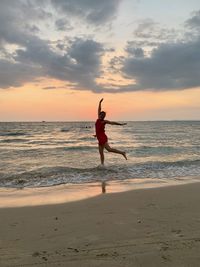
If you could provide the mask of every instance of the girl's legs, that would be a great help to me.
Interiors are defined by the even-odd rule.
[[[100,145],[99,143],[99,152],[102,166],[103,164],[104,166],[104,145]]]
[[[104,146],[108,152],[111,152],[123,155],[126,160],[127,160],[126,153],[124,152],[110,147],[108,143],[107,142]]]

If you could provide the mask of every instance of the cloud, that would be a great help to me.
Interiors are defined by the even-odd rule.
[[[55,86],[48,86],[41,89],[48,90],[57,89],[57,87]]]
[[[122,72],[131,79],[135,79],[136,83],[132,85],[132,90],[144,90],[148,89],[160,91],[164,90],[183,89],[191,88],[200,86],[200,78],[199,74],[200,64],[200,57],[199,53],[200,47],[200,39],[196,39],[198,40],[187,42],[180,42],[160,44],[157,48],[153,50],[150,56],[141,58],[138,58],[130,54],[128,56],[125,60],[122,68]],[[130,46],[129,50],[132,48]]]
[[[113,93],[124,92],[148,90],[158,91],[173,90],[179,90],[188,89],[200,86],[200,77],[199,73],[200,65],[200,56],[199,52],[200,48],[200,38],[199,34],[194,35],[191,30],[188,34],[188,29],[185,29],[185,32],[179,31],[176,38],[172,38],[175,31],[166,30],[152,20],[148,19],[139,24],[134,33],[138,38],[134,39],[134,41],[127,41],[127,44],[125,48],[126,56],[122,57],[114,57],[110,62],[111,68],[123,76],[127,81],[128,85],[118,86],[108,90],[107,91],[113,90]],[[196,28],[200,27],[200,11],[194,13],[192,17],[186,21],[187,27]]]
[[[95,26],[103,25],[112,21],[116,14],[122,0],[40,0],[21,0],[15,1],[7,0],[0,0],[0,88],[17,87],[42,77],[54,78],[69,83],[67,87],[76,90],[89,90],[98,93],[108,92],[113,93],[143,90],[180,90],[200,86],[200,80],[198,71],[200,67],[200,58],[199,54],[200,44],[199,34],[192,35],[193,30],[199,29],[200,23],[200,11],[195,12],[185,23],[191,34],[191,38],[184,37],[180,38],[181,33],[176,35],[177,31],[170,29],[165,29],[151,19],[140,21],[134,32],[134,40],[129,40],[124,48],[125,54],[117,57],[114,52],[115,48],[109,49],[102,43],[95,40],[94,35],[89,37],[83,34],[78,37],[63,36],[63,32],[71,30],[71,24],[74,28],[73,18],[79,18],[87,24]],[[125,85],[116,86],[116,83],[101,84],[97,82],[97,78],[102,78],[105,67],[109,74],[116,73],[121,74]],[[42,28],[48,22],[59,31],[60,40],[50,39],[51,32],[46,35],[42,36]],[[110,68],[102,65],[102,58],[106,53],[113,56],[110,61]],[[52,86],[44,89],[55,89]]]
[[[200,30],[200,10],[193,12],[192,17],[187,20],[186,21],[185,23],[187,27],[192,28],[190,29]]]
[[[65,89],[65,87],[63,86],[49,86],[41,88],[45,90],[50,90],[61,89]],[[66,86],[67,86],[67,85],[66,84]]]
[[[83,38],[64,39],[62,43],[62,54],[55,50],[52,44],[51,40],[42,39],[35,34],[40,30],[35,23],[44,16],[48,19],[52,15],[48,11],[43,1],[25,1],[1,1],[0,4],[0,88],[16,87],[22,85],[26,82],[30,82],[41,77],[50,77],[65,81],[71,82],[73,88],[81,90],[81,89],[92,90],[95,85],[95,78],[101,74],[101,57],[105,51],[103,45],[95,40],[82,37]],[[56,25],[63,30],[66,25],[67,20],[55,20]]]
[[[40,20],[43,16],[47,15],[47,16],[51,13],[46,13],[39,4],[39,0],[37,8],[33,8],[33,5],[28,1],[10,1],[2,0],[0,3],[0,52],[0,88],[18,87],[22,85],[26,82],[32,81],[40,75],[40,69],[36,66],[31,65],[24,62],[18,62],[14,59],[15,53],[15,49],[20,48],[25,49],[28,44],[32,41],[38,38],[32,34],[38,32],[39,28],[33,24],[34,22]]]
[[[62,55],[59,54],[52,49],[49,43],[39,38],[34,37],[26,44],[26,48],[21,48],[16,50],[13,56],[14,62],[9,62],[4,60],[0,60],[0,86],[4,88],[12,86],[18,86],[24,82],[33,80],[38,77],[49,77],[64,81],[68,81],[72,83],[72,88],[82,90],[80,89],[92,90],[95,86],[95,78],[101,74],[101,56],[103,55],[104,51],[103,45],[91,39],[83,39],[77,38],[72,41],[67,51]],[[21,71],[25,66],[25,73],[22,71],[17,72],[17,75],[13,75],[12,79],[8,78],[19,66]],[[7,75],[5,76],[4,66],[5,66]]]
[[[59,31],[65,31],[72,30],[73,28],[68,20],[64,18],[62,18],[55,21],[56,30],[57,29]]]
[[[39,27],[36,25],[38,22],[52,17],[52,14],[48,11],[46,11],[42,5],[42,1],[40,2],[37,0],[35,2],[31,1],[20,1],[2,0],[0,3],[0,43],[5,42],[14,44],[20,44],[25,45],[27,35],[32,35],[34,31],[34,33],[39,31]]]
[[[75,39],[64,55],[61,55],[52,50],[50,46],[44,41],[36,38],[26,45],[26,49],[17,49],[14,56],[13,54],[14,62],[1,59],[0,62],[0,88],[16,87],[24,84],[23,83],[32,81],[37,78],[42,77],[46,77],[55,78],[59,80],[71,82],[71,88],[81,90],[83,89],[88,90],[92,90],[96,87],[95,79],[101,75],[101,57],[104,52],[103,46],[99,43],[88,39]]]
[[[127,53],[133,55],[131,56],[137,57],[139,58],[144,57],[144,50],[142,48],[133,46],[129,44],[126,49],[125,49]]]
[[[58,18],[58,14],[53,12],[53,8],[70,18],[79,16],[88,23],[95,25],[99,25],[111,21],[116,13],[118,7],[121,0],[106,0],[101,1],[91,0],[72,0],[59,1],[48,0],[50,1],[28,0],[10,1],[2,0],[0,3],[0,88],[16,87],[41,77],[47,77],[54,78],[71,83],[71,88],[79,90],[100,90],[95,81],[101,74],[101,58],[105,52],[108,52],[104,45],[90,38],[82,36],[81,38],[63,38],[57,42],[57,46],[49,39],[43,39],[39,36],[40,32],[40,27],[49,21],[59,30],[63,31],[71,29],[71,21],[63,17]]]
[[[152,37],[152,34],[154,37],[156,30],[157,32],[157,28],[159,24],[154,21],[153,19],[147,18],[148,19],[144,19],[139,22],[135,30],[134,31],[134,35],[135,37],[144,38],[148,38]]]
[[[62,12],[62,14],[66,14],[68,16],[74,16],[83,18],[86,21],[91,24],[98,25],[104,24],[112,20],[115,16],[117,12],[119,5],[122,0],[51,0],[52,3],[55,8],[60,12]]]
[[[34,79],[40,75],[40,71],[39,68],[32,67],[28,65],[21,63],[12,63],[6,60],[0,60],[0,88],[4,89],[5,88],[14,87],[18,87],[22,85],[26,82],[34,80]]]
[[[148,45],[148,43],[152,43],[154,42],[158,43],[175,40],[179,37],[179,32],[172,28],[173,29],[168,29],[164,27],[157,22],[150,18],[145,19],[141,20],[140,20],[136,28],[133,33],[134,37],[139,41],[143,40],[144,41],[146,42],[146,45]]]

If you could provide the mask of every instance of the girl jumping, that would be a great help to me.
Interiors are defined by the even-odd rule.
[[[127,160],[126,153],[124,152],[110,147],[108,143],[108,139],[105,133],[105,125],[108,124],[114,125],[118,125],[122,126],[127,124],[125,123],[121,123],[105,120],[106,114],[106,112],[102,111],[101,110],[101,104],[103,100],[103,98],[102,98],[99,103],[98,110],[98,118],[96,121],[95,126],[96,132],[96,136],[98,140],[99,150],[101,162],[102,165],[104,165],[104,148],[109,152],[120,154]]]

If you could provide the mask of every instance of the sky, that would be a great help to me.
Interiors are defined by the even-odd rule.
[[[0,0],[0,121],[88,121],[96,119],[98,102],[103,97],[103,108],[107,113],[107,119],[131,121],[140,120],[199,120],[200,108],[200,4],[199,0],[100,0]]]

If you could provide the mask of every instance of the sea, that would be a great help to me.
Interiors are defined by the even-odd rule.
[[[94,122],[85,122],[0,122],[0,187],[5,188],[48,187],[63,184],[80,184],[97,182],[135,180],[147,183],[154,181],[160,182],[175,181],[180,182],[185,181],[200,180],[200,121],[128,121],[126,126],[106,125],[106,132],[110,146],[114,148],[126,151],[128,159],[127,161],[120,155],[105,151],[105,167],[100,166],[100,160],[97,139],[93,136],[95,133]]]

